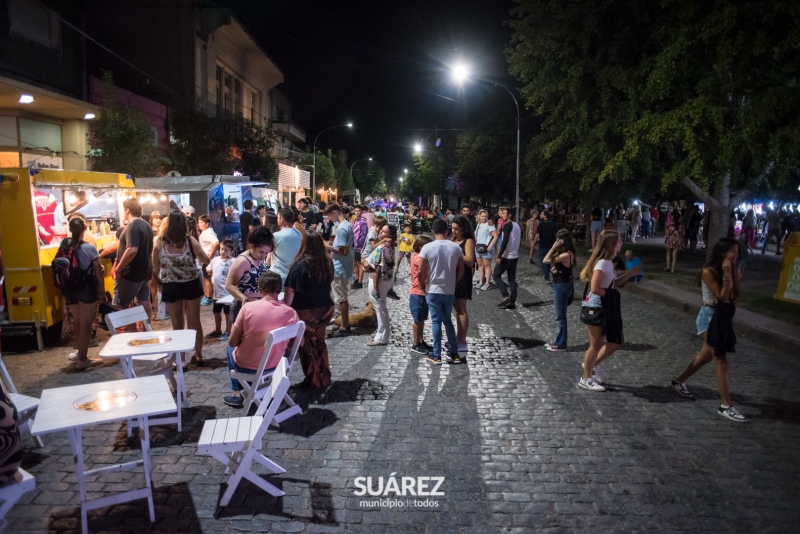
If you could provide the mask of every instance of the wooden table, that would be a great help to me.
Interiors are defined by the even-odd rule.
[[[182,403],[188,404],[188,399],[180,355],[195,348],[196,330],[169,330],[161,331],[124,333],[112,335],[99,354],[100,358],[119,359],[126,378],[135,378],[132,360],[133,356],[163,353],[175,355],[176,370],[177,416],[161,418],[149,420],[151,425],[164,424],[177,424],[178,431],[182,431],[181,411]],[[153,343],[144,343],[149,340]]]
[[[147,497],[151,523],[155,521],[151,481],[150,441],[148,420],[150,416],[173,412],[177,409],[165,376],[146,377],[96,383],[43,390],[32,432],[35,435],[67,431],[76,467],[78,483],[80,488],[82,532],[88,533],[87,511]],[[93,469],[85,471],[82,439],[82,428],[91,426],[120,421],[128,419],[139,419],[142,460]],[[91,500],[86,499],[86,478],[109,472],[136,470],[140,465],[144,467],[145,483],[143,487]]]

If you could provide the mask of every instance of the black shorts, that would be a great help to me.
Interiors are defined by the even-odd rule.
[[[215,314],[223,313],[230,314],[230,304],[219,303],[215,300],[213,303],[212,312]]]
[[[356,263],[360,263],[361,259],[361,252],[356,250],[354,250],[354,260]]]
[[[161,297],[163,302],[172,303],[182,300],[192,300],[204,296],[203,286],[200,277],[187,282],[171,282],[163,283]]]
[[[91,304],[99,300],[97,284],[90,281],[87,285],[81,287],[75,290],[65,290],[63,293],[64,298],[67,305],[75,305],[79,303]]]

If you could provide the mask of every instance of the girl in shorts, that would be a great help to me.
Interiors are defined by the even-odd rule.
[[[703,345],[700,351],[681,374],[673,379],[671,384],[681,396],[693,398],[685,384],[688,379],[713,359],[715,362],[717,383],[719,388],[721,403],[718,409],[719,415],[736,422],[743,422],[747,420],[731,403],[728,376],[728,353],[735,352],[736,337],[733,328],[732,320],[735,313],[735,301],[739,298],[741,291],[737,262],[739,247],[737,240],[730,238],[722,238],[714,247],[701,272],[701,287],[703,303],[696,320],[698,335],[703,335]]]

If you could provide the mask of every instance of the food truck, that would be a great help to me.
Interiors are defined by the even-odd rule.
[[[246,176],[212,175],[190,176],[181,176],[176,173],[162,177],[135,177],[135,187],[145,216],[154,211],[158,211],[165,216],[172,210],[181,210],[185,206],[190,205],[195,208],[195,217],[206,213],[210,218],[212,227],[220,240],[227,238],[238,240],[241,234],[239,218],[245,200],[251,199],[254,205],[266,205],[276,210],[279,206],[276,191],[268,189],[269,183],[253,182]]]
[[[130,175],[115,173],[19,168],[0,168],[0,247],[3,261],[5,302],[7,318],[0,323],[3,337],[35,335],[37,348],[42,351],[46,342],[58,342],[65,310],[63,296],[54,286],[51,265],[62,239],[69,235],[68,222],[71,217],[81,215],[88,221],[86,240],[92,242],[101,250],[116,239],[115,232],[119,226],[122,200],[133,196],[134,183]],[[113,294],[113,280],[110,275],[111,265],[109,260],[103,259],[106,290]]]

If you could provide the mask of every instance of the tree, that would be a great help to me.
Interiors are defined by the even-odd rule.
[[[366,161],[363,168],[356,165],[352,173],[355,186],[361,193],[363,197],[367,195],[374,196],[384,195],[387,190],[385,177],[386,173],[382,166],[376,162],[372,161]]]
[[[534,143],[538,156],[555,161],[558,181],[579,179],[582,192],[603,183],[630,184],[632,180],[664,190],[681,182],[711,208],[710,242],[725,235],[729,211],[747,194],[746,189],[768,181],[780,185],[796,168],[800,135],[796,118],[799,112],[797,31],[800,14],[797,4],[787,1],[704,2],[611,0],[554,3],[543,0],[517,0],[509,60],[512,72],[525,83],[522,93],[528,107],[544,113],[543,138]]]
[[[275,135],[270,124],[267,128],[262,128],[243,118],[239,117],[235,122],[236,130],[233,139],[233,143],[238,160],[235,169],[244,175],[260,181],[271,182],[276,181],[278,176],[278,165],[272,156],[272,151],[275,141]]]
[[[134,108],[119,105],[116,101],[112,74],[106,70],[103,75],[103,104],[98,118],[92,122],[87,136],[91,149],[89,160],[90,170],[131,174],[137,176],[156,176],[162,165],[153,141],[152,129],[140,111]]]
[[[350,170],[347,166],[347,154],[346,150],[338,150],[332,160],[335,171],[336,182],[339,195],[344,191],[351,190],[355,188]]]
[[[454,166],[446,157],[444,152],[432,149],[419,153],[414,154],[414,167],[407,177],[407,185],[409,193],[415,196],[443,195],[446,191],[447,178],[454,172]]]
[[[510,121],[508,117],[498,113],[489,113],[487,118],[477,124],[475,128],[459,134],[456,143],[456,152],[458,159],[458,174],[464,185],[464,195],[477,196],[486,201],[497,200],[514,196],[515,180],[515,121]]]

